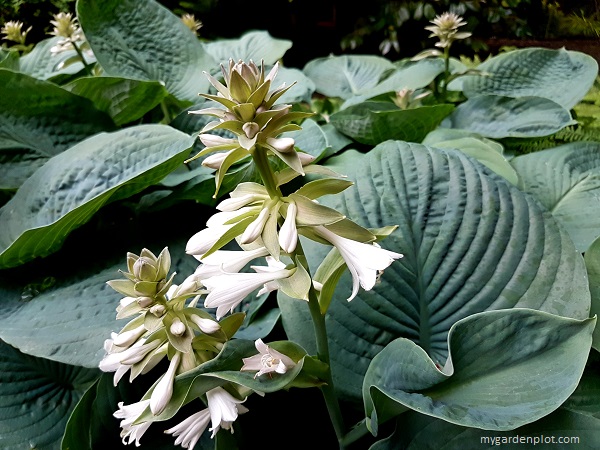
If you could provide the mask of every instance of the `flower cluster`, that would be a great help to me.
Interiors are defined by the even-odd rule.
[[[447,51],[451,46],[454,41],[466,39],[471,36],[471,32],[459,32],[458,28],[467,24],[462,17],[454,13],[446,12],[435,17],[431,22],[433,25],[425,27],[426,30],[431,31],[430,37],[437,37],[438,41],[434,45]],[[436,49],[427,49],[412,58],[414,60],[418,60],[429,57],[442,56],[442,52]]]
[[[256,291],[260,294],[280,290],[291,298],[322,303],[319,309],[325,314],[328,302],[319,292],[335,278],[331,273],[347,267],[354,283],[348,301],[356,296],[361,286],[367,291],[373,288],[383,270],[403,255],[380,248],[376,241],[390,234],[396,227],[371,230],[357,224],[338,211],[319,203],[320,196],[340,193],[353,184],[325,167],[311,164],[312,158],[296,150],[294,139],[278,137],[282,132],[299,129],[299,125],[292,122],[308,117],[306,113],[291,112],[291,105],[276,105],[276,101],[288,88],[282,85],[271,92],[270,86],[277,73],[277,64],[265,75],[264,65],[230,61],[229,71],[222,68],[224,83],[207,74],[218,94],[203,94],[208,99],[225,106],[225,110],[213,107],[193,112],[218,117],[201,131],[200,140],[207,146],[193,158],[205,157],[202,164],[216,169],[217,191],[227,169],[242,158],[251,157],[264,183],[242,182],[215,206],[217,211],[187,243],[186,252],[200,261],[198,268],[179,285],[173,284],[175,274],[169,274],[171,260],[167,248],[157,256],[145,248],[139,255],[128,254],[125,279],[108,281],[111,287],[125,296],[117,308],[117,318],[137,316],[105,343],[107,354],[100,364],[101,369],[115,372],[115,385],[130,370],[130,380],[156,366],[166,355],[169,361],[167,370],[137,404],[121,405],[115,416],[121,420],[123,442],[137,443],[153,421],[162,420],[181,405],[171,402],[175,385],[187,373],[216,358],[242,323],[232,327],[231,314],[246,297]],[[247,409],[240,404],[255,390],[243,384],[228,382],[221,386],[194,393],[208,406],[165,432],[176,436],[176,444],[192,449],[210,424],[213,438],[219,429],[233,430],[232,423]],[[254,376],[281,376],[297,365],[298,361],[258,339],[254,342],[257,353],[243,355],[238,362],[239,371],[255,372]],[[312,276],[302,249],[300,236],[331,247],[330,254]],[[290,193],[283,194],[285,184],[307,172],[320,176]],[[215,130],[225,130],[236,137],[228,138],[209,133]],[[204,295],[203,308],[215,310],[216,320],[198,305]],[[274,171],[272,159],[285,163],[282,170]],[[230,243],[237,244],[235,249],[223,248]]]
[[[29,27],[26,31],[22,31],[23,23],[19,21],[9,21],[4,24],[0,31],[4,36],[3,40],[4,39],[12,41],[20,45],[24,45],[27,35],[31,30],[33,28]]]

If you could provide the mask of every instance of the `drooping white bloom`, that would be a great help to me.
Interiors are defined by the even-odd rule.
[[[258,354],[247,358],[243,358],[244,366],[239,370],[246,371],[257,371],[255,378],[264,374],[274,372],[282,374],[296,365],[296,363],[289,357],[271,348],[260,339],[255,340],[255,347],[259,352]]]
[[[231,197],[220,202],[216,207],[219,211],[236,211],[241,208],[252,203],[257,202],[263,201],[269,197],[267,196],[250,193],[239,196]]]
[[[285,220],[280,229],[278,239],[281,247],[286,253],[291,253],[296,249],[298,238],[298,234],[296,226],[296,219],[297,207],[295,203],[290,203],[288,206]]]
[[[184,448],[193,449],[209,424],[211,418],[209,409],[205,409],[192,415],[177,425],[165,431],[166,434],[171,434],[177,438],[175,441],[175,445],[180,445]]]
[[[133,424],[138,417],[143,413],[150,403],[150,400],[145,400],[128,405],[126,405],[122,402],[118,403],[119,408],[113,415],[116,419],[121,419],[120,426],[122,429],[120,436],[124,445],[130,444],[135,441],[135,445],[139,447],[140,445],[140,439],[150,426],[152,422],[146,422],[139,424]]]
[[[181,352],[176,352],[171,361],[168,369],[154,389],[150,399],[150,409],[154,415],[159,415],[165,408],[171,399],[173,391],[173,384],[177,368],[178,368],[181,357]]]
[[[189,318],[192,322],[196,324],[203,333],[207,334],[211,334],[221,329],[220,325],[217,321],[210,319],[206,318],[202,318],[196,314],[192,314]]]
[[[222,165],[224,161],[234,150],[229,150],[231,151],[225,152],[215,153],[206,157],[202,162],[202,165],[206,167],[218,170]]]
[[[363,243],[342,237],[332,232],[322,225],[314,228],[315,232],[330,243],[337,248],[345,262],[353,278],[353,289],[348,301],[352,300],[358,293],[359,284],[366,290],[371,290],[374,286],[377,280],[378,274],[390,265],[395,260],[404,256],[401,254],[383,249],[376,244],[368,243]]]
[[[128,347],[135,343],[146,331],[146,330],[143,324],[130,330],[120,332],[113,340],[113,344],[120,347]]]
[[[242,404],[245,400],[238,400],[221,387],[217,387],[207,392],[208,407],[211,419],[211,428],[209,429],[212,433],[211,437],[214,437],[220,428],[227,429],[233,433],[232,423],[237,419],[238,415],[249,411]]]
[[[228,311],[232,311],[245,297],[255,290],[261,287],[266,283],[279,279],[287,278],[293,274],[295,269],[276,269],[265,271],[269,267],[251,266],[258,273],[242,273],[224,274],[211,277],[202,281],[209,293],[205,299],[204,307],[209,308],[217,308],[216,315],[218,320],[224,316]]]
[[[270,208],[263,208],[260,212],[256,219],[247,226],[243,234],[242,234],[240,242],[243,244],[248,244],[255,241],[261,234],[268,219],[271,211]]]
[[[254,259],[268,255],[268,252],[265,247],[260,247],[253,250],[246,251],[224,250],[219,250],[204,258],[196,256],[195,257],[203,263],[196,269],[195,274],[201,281],[211,277],[225,273],[236,273],[245,267],[248,263]]]
[[[108,339],[105,343],[105,347],[114,350],[105,355],[99,364],[99,368],[105,372],[115,372],[113,383],[116,386],[124,374],[135,364],[139,362],[149,353],[158,347],[162,341],[154,340],[146,344],[144,339],[140,339],[128,349],[121,351],[113,351],[116,349]]]

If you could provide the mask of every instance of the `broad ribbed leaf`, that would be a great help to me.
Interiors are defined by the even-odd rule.
[[[562,49],[557,50],[544,48],[528,48],[501,53],[477,66],[478,71],[487,72],[490,76],[470,76],[463,78],[462,85],[464,94],[469,98],[481,95],[494,95],[512,97],[520,97],[535,96],[549,99],[569,110],[583,98],[591,87],[598,74],[598,62],[592,57],[584,53]]]
[[[38,42],[34,47],[31,52],[21,57],[19,63],[19,71],[41,80],[48,80],[61,75],[68,75],[75,74],[83,70],[84,66],[80,61],[69,64],[68,61],[78,56],[74,49],[69,49],[63,52],[58,53],[54,53],[50,50],[65,38],[54,36],[53,37]],[[94,55],[84,52],[84,57],[87,64],[93,64],[96,60]]]
[[[596,319],[577,320],[528,309],[511,309],[475,314],[459,321],[451,328],[448,338],[449,356],[443,369],[439,369],[424,351],[410,340],[401,338],[390,343],[372,360],[364,379],[363,394],[367,416],[372,418],[374,430],[377,421],[384,422],[390,403],[396,403],[426,414],[460,425],[491,430],[511,430],[541,418],[558,408],[575,390],[586,364]]]
[[[520,175],[522,189],[536,197],[557,219],[568,231],[578,250],[584,253],[589,246],[600,234],[600,142],[576,142],[514,158],[511,163]]]
[[[294,103],[305,102],[309,103],[316,88],[314,82],[298,69],[285,67],[279,67],[278,73],[274,81],[272,89],[278,88],[285,83],[285,87],[297,83],[288,90],[278,99],[277,103]]]
[[[337,130],[363,144],[376,145],[388,139],[416,142],[421,142],[429,132],[436,128],[453,110],[455,106],[448,104],[443,104],[402,110],[390,102],[378,102],[370,101],[348,107],[333,114],[330,119],[332,124]]]
[[[584,258],[586,265],[589,278],[589,282],[591,295],[591,306],[590,315],[600,315],[600,238],[597,238],[589,247],[585,252]],[[593,341],[592,345],[596,350],[600,352],[600,327],[596,327],[593,336]]]
[[[23,184],[15,196],[0,209],[0,222],[4,225],[0,231],[0,267],[13,267],[37,257],[42,257],[56,250],[71,231],[88,220],[100,208],[109,201],[130,196],[157,182],[185,160],[193,143],[193,137],[164,125],[142,125],[111,133],[98,134],[53,157]]]
[[[361,225],[372,228],[398,224],[398,229],[380,243],[384,248],[405,254],[388,268],[372,291],[362,291],[350,302],[345,301],[351,291],[348,273],[343,276],[328,311],[328,327],[336,386],[343,395],[357,399],[365,372],[372,358],[390,342],[399,337],[408,338],[420,346],[438,363],[443,365],[448,355],[447,335],[451,326],[460,319],[482,311],[512,308],[529,308],[580,319],[589,317],[590,297],[583,259],[562,227],[533,197],[520,191],[476,161],[458,151],[435,149],[423,145],[400,142],[385,142],[364,155],[351,150],[331,159],[331,169],[348,176],[356,185],[335,196],[323,198],[323,204],[339,210]],[[307,307],[302,302],[280,299],[283,323],[289,338],[299,343],[310,352],[315,349]],[[305,250],[313,274],[329,247],[306,241]]]
[[[199,93],[207,92],[209,84],[201,71],[209,71],[216,64],[196,36],[183,23],[180,18],[154,0],[78,0],[77,5],[77,14],[81,25],[99,63],[108,75],[130,78],[163,82],[169,92],[179,99],[195,102]]]
[[[513,98],[502,96],[484,94],[469,99],[458,106],[442,124],[443,127],[460,129],[476,133],[489,138],[524,137],[534,137],[547,136],[577,122],[572,118],[568,110],[551,100],[540,97],[525,97]]]
[[[15,190],[19,188],[24,181],[49,159],[38,154],[34,150],[22,149],[18,148],[16,149],[3,149],[0,153],[0,190]]]
[[[315,83],[317,92],[330,97],[340,97],[344,99],[350,98],[376,86],[384,73],[393,71],[395,67],[390,61],[383,57],[371,55],[342,55],[315,59],[308,62],[302,71]]]
[[[162,84],[156,81],[146,81],[115,77],[85,77],[76,80],[63,87],[69,91],[91,100],[98,109],[107,113],[118,126],[124,125],[140,118],[168,96],[168,92]]]
[[[58,448],[69,415],[86,389],[99,375],[99,371],[61,364],[41,358],[31,357],[20,352],[7,344],[0,342],[0,447],[4,449],[19,450],[53,450]]]
[[[28,75],[0,69],[0,148],[19,148],[32,149],[38,156],[47,158],[56,155],[78,142],[101,131],[110,131],[116,128],[110,117],[105,113],[98,110],[90,100],[71,93],[52,83],[35,79]]]
[[[227,68],[229,59],[233,59],[236,63],[239,59],[248,62],[252,59],[257,65],[263,60],[265,65],[270,65],[274,64],[284,56],[285,52],[291,48],[292,44],[291,40],[273,38],[267,31],[250,31],[243,34],[240,38],[232,39],[220,39],[206,44],[206,50],[217,62],[222,64]],[[278,77],[276,80],[280,81]]]
[[[598,432],[600,420],[560,408],[558,410],[538,421],[523,426],[511,431],[491,431],[459,426],[442,420],[416,413],[404,414],[398,418],[396,428],[392,436],[376,443],[369,450],[422,450],[427,449],[446,450],[499,447],[503,449],[518,450],[526,448],[550,448],[560,450],[568,450],[573,448],[593,450],[600,446],[600,436]]]

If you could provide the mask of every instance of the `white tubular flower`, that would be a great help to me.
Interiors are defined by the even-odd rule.
[[[140,325],[134,329],[120,332],[113,340],[113,345],[121,347],[128,347],[135,343],[146,331],[144,325]]]
[[[253,194],[245,194],[241,196],[232,197],[224,200],[217,205],[216,208],[221,211],[236,211],[240,208],[254,202],[263,201],[268,198],[268,196]]]
[[[332,232],[323,226],[314,227],[314,231],[337,248],[345,262],[353,278],[353,289],[348,301],[352,300],[358,293],[359,284],[366,290],[371,290],[374,286],[377,280],[378,274],[390,265],[394,260],[404,257],[401,254],[386,250],[372,243],[363,243],[342,237]]]
[[[241,237],[240,244],[248,244],[255,241],[261,234],[268,219],[270,214],[270,208],[263,208],[256,219],[248,225]]]
[[[99,366],[100,369],[105,372],[115,372],[113,383],[116,386],[122,377],[131,367],[133,365],[139,362],[149,353],[158,347],[162,341],[158,340],[154,340],[147,344],[145,344],[145,339],[141,339],[132,346],[124,351],[111,353],[110,352],[100,361]]]
[[[165,431],[166,434],[171,434],[177,438],[175,441],[175,445],[180,445],[184,448],[193,449],[209,424],[211,418],[209,409],[206,409],[194,414],[175,426]]]
[[[227,429],[233,433],[232,423],[237,419],[238,415],[246,412],[249,410],[240,404],[246,400],[238,400],[221,387],[217,387],[207,392],[208,407],[210,414],[212,427],[209,429],[212,433],[211,437],[214,437],[220,428]]]
[[[219,250],[210,255],[205,258],[195,257],[203,263],[196,269],[195,274],[200,280],[204,280],[213,276],[220,275],[224,273],[237,273],[247,265],[251,261],[256,258],[267,256],[268,252],[265,247],[260,247],[256,249],[247,251],[239,251]]]
[[[237,145],[237,139],[225,138],[219,135],[205,134],[200,134],[199,138],[202,143],[207,147],[224,146],[224,145],[231,146],[231,148],[235,148]]]
[[[178,368],[181,357],[181,353],[177,352],[173,357],[169,365],[168,369],[154,389],[150,399],[150,409],[154,415],[158,415],[165,409],[171,398],[173,391],[173,384],[177,368]]]
[[[243,358],[244,366],[239,370],[246,371],[257,371],[254,377],[255,378],[264,374],[274,372],[282,374],[296,365],[296,363],[289,357],[271,348],[260,339],[255,341],[255,347],[259,352],[258,354],[247,358]]]
[[[308,153],[298,152],[297,154],[302,166],[306,166],[312,163],[316,158]]]
[[[255,290],[272,281],[289,277],[294,273],[295,269],[277,269],[266,272],[261,271],[262,268],[253,266],[252,268],[258,273],[244,273],[224,274],[211,277],[202,281],[209,291],[209,293],[205,299],[204,307],[209,308],[217,308],[216,315],[218,320],[225,315],[228,311],[232,311],[245,297]]]
[[[121,419],[120,426],[122,429],[120,436],[124,445],[130,444],[135,441],[135,445],[139,447],[140,443],[139,441],[142,436],[148,429],[152,422],[146,422],[134,425],[133,422],[142,414],[149,404],[151,400],[145,400],[128,405],[126,405],[122,402],[118,403],[119,408],[113,415],[116,419]]]
[[[211,319],[203,318],[195,314],[191,314],[189,318],[192,322],[196,324],[203,333],[207,334],[211,334],[221,329],[220,324],[216,321]]]
[[[294,139],[286,137],[284,138],[267,138],[266,142],[278,151],[282,153],[288,153],[294,151],[294,147],[295,143]]]
[[[287,209],[286,219],[280,229],[278,238],[280,246],[286,253],[291,253],[296,249],[298,238],[298,234],[296,226],[296,217],[297,207],[295,203],[290,203]]]

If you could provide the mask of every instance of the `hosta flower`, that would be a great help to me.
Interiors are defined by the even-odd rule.
[[[63,38],[55,46],[51,48],[51,53],[54,54],[60,53],[72,49],[72,45],[77,42],[84,42],[84,37],[83,32],[78,23],[77,18],[70,13],[64,13],[62,12],[54,15],[54,19],[49,22],[55,27],[49,34]]]
[[[212,433],[211,437],[214,437],[219,430],[221,428],[233,431],[232,423],[237,419],[238,415],[246,412],[249,410],[240,404],[246,400],[240,400],[234,397],[221,387],[210,390],[206,393],[211,420],[211,428],[209,429]]]
[[[126,405],[122,402],[118,402],[119,409],[112,415],[118,419],[122,419],[119,426],[123,429],[120,434],[123,444],[126,445],[135,442],[136,446],[140,446],[140,439],[150,426],[152,422],[145,422],[138,424],[134,424],[138,417],[143,413],[150,403],[150,400],[144,400],[139,402],[128,405]]]
[[[255,347],[259,352],[258,354],[247,358],[243,358],[244,366],[239,370],[246,371],[257,371],[255,378],[264,374],[274,372],[282,374],[296,365],[296,363],[289,357],[271,348],[260,339],[255,341]]]
[[[178,368],[181,357],[181,352],[176,352],[170,363],[167,372],[162,377],[159,382],[155,387],[150,398],[150,409],[154,415],[159,415],[165,408],[169,402],[172,396],[174,379]]]
[[[207,408],[192,415],[177,425],[165,431],[166,434],[171,434],[177,438],[175,441],[175,445],[180,445],[185,448],[192,450],[195,446],[207,427],[211,419],[210,410]]]
[[[224,273],[237,273],[253,260],[260,257],[267,256],[268,252],[265,247],[259,247],[253,250],[244,251],[226,250],[219,250],[205,258],[198,258],[202,263],[195,272],[201,281],[213,276],[220,275]]]
[[[371,290],[374,286],[380,273],[386,268],[395,260],[404,256],[401,254],[383,249],[377,245],[372,243],[363,243],[339,236],[323,226],[318,226],[314,230],[317,234],[337,248],[345,262],[352,276],[353,282],[353,289],[348,301],[352,300],[358,293],[359,285],[366,290]]]
[[[32,28],[30,26],[26,31],[22,31],[23,23],[19,21],[7,21],[4,25],[0,30],[0,32],[4,35],[4,39],[9,40],[21,45],[25,45],[26,35],[30,32]]]
[[[450,46],[454,40],[465,39],[471,36],[471,33],[467,32],[457,32],[458,28],[466,24],[462,17],[454,13],[446,12],[435,17],[431,22],[434,25],[425,27],[425,29],[432,32],[430,37],[438,37],[439,42],[435,44],[438,47],[444,48]]]
[[[197,35],[198,30],[203,26],[203,22],[196,20],[194,15],[192,14],[185,14],[181,16],[181,18],[182,22],[195,34]]]
[[[211,277],[203,281],[204,286],[208,289],[209,293],[205,299],[204,306],[207,308],[217,308],[216,315],[217,319],[223,317],[228,311],[232,311],[245,297],[255,290],[272,281],[289,277],[294,273],[295,269],[277,269],[269,270],[269,267],[251,266],[257,273],[242,273],[224,274]]]
[[[189,318],[193,323],[197,325],[200,330],[201,331],[206,334],[211,334],[216,332],[221,329],[220,324],[216,321],[212,319],[207,318],[203,318],[195,314],[190,314]]]
[[[145,339],[141,339],[129,348],[121,351],[113,345],[113,340],[111,339],[105,341],[105,350],[108,352],[100,362],[98,367],[105,372],[115,372],[113,383],[116,386],[124,374],[136,364],[143,360],[148,354],[156,349],[161,345],[162,341],[157,339],[147,343]],[[150,367],[146,366],[148,371],[162,359],[162,355],[158,355],[161,357]]]
[[[278,238],[280,246],[286,253],[292,253],[296,249],[298,238],[298,234],[296,226],[296,219],[297,207],[295,203],[290,203],[288,206],[285,220],[280,229]]]

